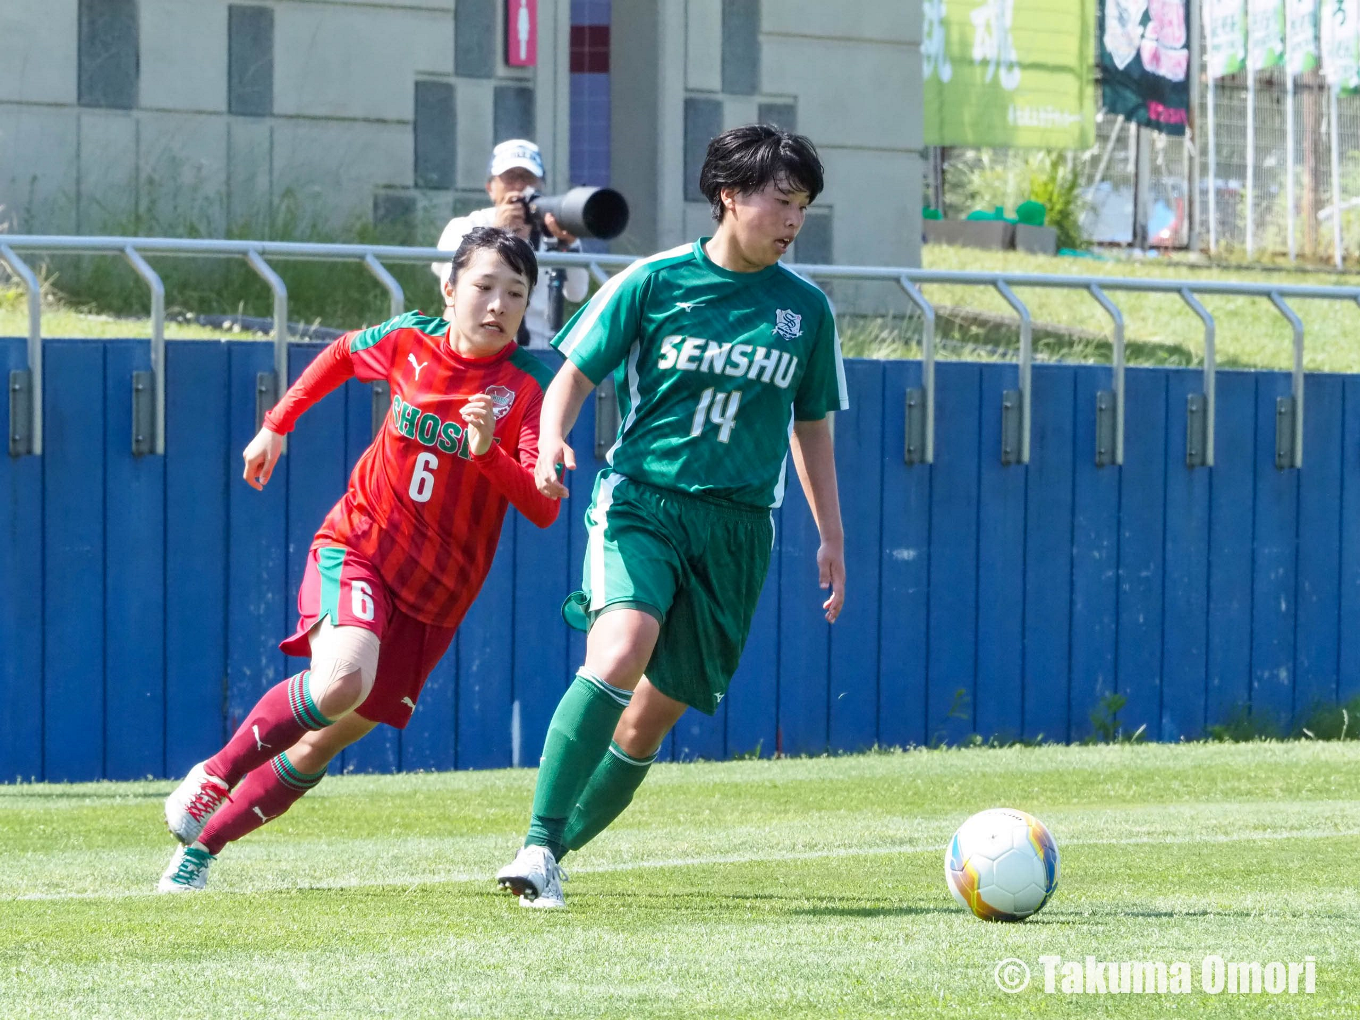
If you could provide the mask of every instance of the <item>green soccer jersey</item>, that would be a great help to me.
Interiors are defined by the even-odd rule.
[[[643,483],[761,507],[778,507],[783,497],[789,440],[795,420],[817,420],[848,404],[839,340],[831,306],[819,288],[778,263],[754,273],[736,273],[716,265],[705,252],[705,239],[638,261],[610,280],[566,325],[552,343],[597,385],[613,371],[621,425],[607,459],[615,472]]]

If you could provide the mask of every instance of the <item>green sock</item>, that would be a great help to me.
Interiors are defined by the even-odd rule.
[[[612,741],[608,750],[594,772],[567,824],[563,839],[568,850],[578,850],[600,833],[626,809],[655,759],[656,752],[645,758],[636,758],[627,754]]]
[[[582,668],[557,706],[546,736],[536,785],[531,823],[524,844],[548,847],[557,857],[566,851],[564,834],[569,816],[606,751],[623,710],[631,699],[631,692],[614,687]]]

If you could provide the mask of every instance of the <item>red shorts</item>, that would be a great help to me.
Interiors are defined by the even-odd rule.
[[[342,546],[311,549],[298,597],[299,622],[296,631],[278,646],[289,656],[310,657],[309,633],[323,616],[329,616],[333,626],[359,626],[373,632],[381,642],[375,683],[370,693],[356,710],[363,718],[402,729],[407,726],[428,675],[447,651],[457,627],[440,627],[420,622],[396,607],[387,586],[369,561]]]

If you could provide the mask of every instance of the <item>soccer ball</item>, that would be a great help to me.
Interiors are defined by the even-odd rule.
[[[1056,888],[1059,872],[1059,856],[1056,843],[1049,831],[1039,820],[1020,810],[997,808],[974,814],[954,834],[945,853],[945,876],[954,898],[978,917],[986,920],[1019,921],[1035,913],[1046,904]]]

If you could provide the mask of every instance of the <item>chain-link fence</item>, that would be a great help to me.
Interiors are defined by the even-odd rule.
[[[1148,231],[1151,245],[1184,248],[1192,241],[1191,160],[1199,163],[1198,247],[1234,255],[1247,249],[1248,85],[1245,72],[1215,81],[1213,92],[1214,167],[1210,171],[1209,89],[1201,88],[1196,137],[1177,138],[1151,132]],[[1333,220],[1337,199],[1333,188],[1330,90],[1318,72],[1296,76],[1294,84],[1294,247],[1300,258],[1331,262],[1335,253]],[[1257,71],[1252,162],[1252,247],[1257,256],[1288,252],[1287,148],[1288,93],[1282,70]],[[1067,154],[1080,168],[1087,207],[1082,221],[1087,241],[1127,245],[1132,241],[1138,134],[1123,118],[1098,113],[1095,146]],[[938,175],[927,160],[927,197],[942,186],[945,215],[960,218],[973,209],[1003,205],[1010,209],[1026,198],[1026,160],[1033,155],[1020,150],[974,150],[945,148]],[[1341,95],[1337,100],[1342,254],[1353,258],[1360,254],[1360,95]]]

